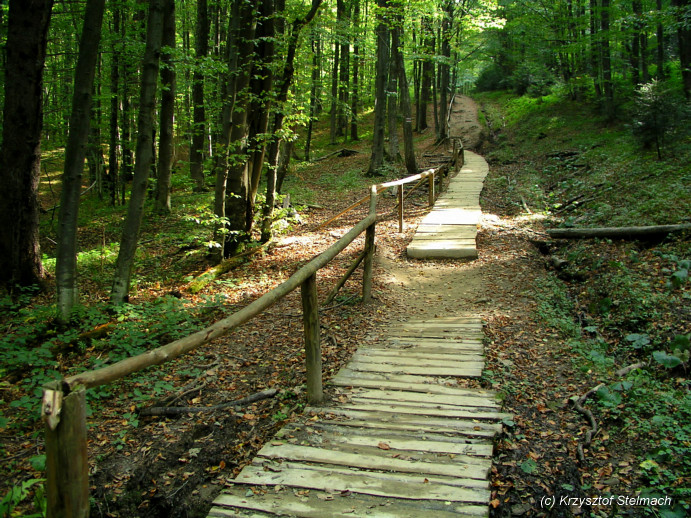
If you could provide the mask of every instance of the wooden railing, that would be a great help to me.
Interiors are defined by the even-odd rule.
[[[42,415],[45,422],[46,437],[47,517],[88,517],[89,508],[86,409],[86,389],[108,384],[151,366],[165,363],[194,350],[214,339],[227,333],[253,318],[299,287],[301,291],[305,348],[307,398],[312,405],[323,401],[319,314],[316,273],[330,262],[361,234],[365,232],[364,250],[327,298],[331,300],[360,263],[364,264],[362,295],[364,303],[371,299],[377,199],[379,193],[394,187],[398,188],[399,228],[402,232],[403,212],[403,185],[418,181],[417,187],[427,180],[430,186],[429,205],[433,205],[435,196],[434,181],[441,167],[399,180],[371,186],[370,193],[358,205],[369,199],[370,203],[368,215],[335,243],[296,272],[287,280],[242,309],[202,330],[163,346],[105,367],[80,373],[43,386]]]

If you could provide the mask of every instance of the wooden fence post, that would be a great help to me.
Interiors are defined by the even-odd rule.
[[[399,233],[403,232],[403,184],[398,185],[398,209],[399,229]]]
[[[367,227],[366,231],[364,251],[363,280],[363,302],[369,302],[371,299],[373,270],[373,262],[375,247],[375,230],[376,220],[371,225]],[[377,187],[372,185],[370,197],[370,215],[376,214],[377,194]]]
[[[303,312],[303,321],[305,341],[306,375],[308,400],[310,404],[318,404],[323,402],[322,375],[322,366],[320,342],[320,327],[318,309],[318,299],[316,279],[316,274],[312,274],[305,280],[301,286],[301,293]]]
[[[89,516],[89,496],[85,389],[81,387],[64,396],[61,382],[55,382],[44,387],[42,412],[46,425],[45,439],[47,490],[47,518],[84,518]]]
[[[431,208],[434,205],[435,199],[435,188],[436,172],[432,172],[428,178],[428,186],[429,196],[428,203]]]

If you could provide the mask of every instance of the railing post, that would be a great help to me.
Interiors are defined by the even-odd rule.
[[[432,171],[428,178],[428,186],[429,196],[428,203],[431,208],[434,205],[435,197],[435,186],[436,172]]]
[[[403,184],[398,185],[398,209],[399,229],[399,233],[403,232]]]
[[[375,231],[376,219],[366,230],[364,250],[363,279],[363,302],[369,302],[371,299],[373,268],[373,262],[375,247]],[[372,185],[370,197],[370,208],[369,215],[376,214],[377,194],[377,187]]]
[[[42,409],[42,415],[46,423],[45,434],[47,492],[47,518],[84,518],[89,516],[89,496],[85,389],[81,387],[64,396],[62,382],[55,382],[44,387]]]
[[[322,366],[320,340],[320,327],[318,309],[318,300],[316,278],[316,274],[313,274],[305,280],[301,286],[301,293],[303,312],[303,320],[305,343],[307,393],[309,404],[318,404],[323,401],[322,376]]]

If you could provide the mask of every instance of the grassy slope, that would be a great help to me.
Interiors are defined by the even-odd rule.
[[[690,286],[688,280],[689,236],[676,236],[661,243],[594,241],[538,243],[543,253],[568,262],[547,272],[533,290],[538,323],[554,331],[558,339],[552,346],[555,364],[565,357],[570,367],[565,381],[586,388],[604,384],[600,390],[590,396],[586,405],[593,413],[600,429],[578,466],[579,476],[559,480],[556,475],[540,477],[531,463],[513,453],[525,438],[516,430],[499,446],[503,461],[498,468],[496,517],[518,514],[545,514],[538,504],[541,485],[549,493],[569,496],[632,495],[642,491],[675,497],[675,505],[667,509],[587,506],[579,510],[594,516],[608,516],[612,511],[638,516],[656,515],[685,516],[691,503],[691,383],[688,378],[688,338],[691,334]],[[666,148],[664,161],[659,161],[652,151],[641,150],[624,124],[607,126],[592,109],[551,96],[539,99],[514,98],[501,93],[479,96],[487,119],[496,133],[494,142],[485,150],[492,169],[486,188],[491,205],[484,210],[515,219],[539,232],[545,226],[617,226],[688,222],[691,217],[691,143],[688,138]],[[529,414],[536,384],[507,382],[504,390],[505,397],[522,418]],[[637,362],[647,362],[647,367],[618,377],[616,370]],[[686,362],[670,369],[661,364],[666,354],[672,356],[676,355]],[[547,464],[550,453],[542,451],[538,465]],[[585,426],[572,439],[582,442]],[[571,515],[571,510],[561,508],[559,515]],[[566,410],[558,405],[552,408],[557,414]],[[536,437],[531,446],[539,452]],[[551,376],[545,371],[542,383]]]

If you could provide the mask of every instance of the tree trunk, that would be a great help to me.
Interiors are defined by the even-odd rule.
[[[344,0],[337,0],[337,8],[340,13],[338,26],[340,35],[339,72],[338,91],[337,118],[336,137],[344,137],[347,135],[347,119],[346,108],[349,103],[349,89],[350,47],[349,14],[346,8]]]
[[[268,242],[272,236],[271,228],[273,217],[273,212],[276,196],[276,188],[279,160],[280,143],[279,134],[282,130],[285,114],[283,108],[275,111],[272,129],[273,137],[268,148],[268,164],[266,201],[263,213],[261,233],[261,242]],[[305,18],[299,18],[294,21],[288,42],[284,67],[276,82],[278,89],[276,101],[280,107],[286,103],[294,75],[294,61],[297,49],[299,35],[303,27],[313,19],[323,0],[313,0],[311,10]]]
[[[397,129],[399,113],[398,76],[398,59],[397,55],[398,49],[393,43],[395,28],[389,27],[391,45],[390,50],[388,81],[387,89],[388,127],[388,159],[395,162],[400,160],[399,138]]]
[[[442,23],[441,50],[442,58],[438,66],[439,74],[439,102],[438,141],[445,142],[448,138],[448,128],[447,124],[450,87],[450,71],[451,49],[450,41],[453,24],[453,17],[454,1],[446,1],[443,6],[444,12],[444,17]]]
[[[614,117],[614,87],[612,77],[610,39],[610,0],[602,0],[601,25],[601,37],[602,68],[604,92],[604,111],[607,118],[610,119]]]
[[[113,40],[111,48],[112,54],[111,62],[110,81],[111,96],[110,101],[109,140],[109,150],[107,182],[112,206],[116,205],[119,180],[119,156],[121,151],[119,118],[120,114],[120,91],[119,70],[120,66],[119,43]],[[120,34],[120,24],[121,14],[119,8],[113,8],[113,34]]]
[[[599,36],[598,33],[599,22],[597,0],[590,0],[590,71],[597,99],[602,99],[601,73],[601,56]]]
[[[318,50],[320,45],[319,38],[319,30],[312,30],[310,43],[312,52],[312,60],[311,83],[310,100],[309,117],[305,147],[305,161],[309,162],[310,158],[313,129],[313,121],[316,116],[317,102],[317,89],[320,78],[320,63]]]
[[[396,28],[392,33],[392,45],[398,62],[399,86],[401,105],[401,109],[403,118],[404,153],[406,168],[410,176],[417,174],[417,169],[413,139],[413,126],[409,88],[406,74],[402,48],[401,43],[402,39],[403,25],[402,15]]]
[[[153,159],[152,149],[153,122],[155,111],[155,101],[163,27],[163,0],[149,0],[149,10],[145,52],[142,64],[142,76],[139,105],[138,132],[134,175],[130,200],[120,242],[120,248],[116,264],[116,270],[111,295],[111,301],[116,304],[121,304],[127,301],[130,285],[131,276],[144,209],[150,167]]]
[[[657,12],[656,14],[659,20],[656,28],[657,42],[656,60],[657,66],[657,71],[656,75],[658,80],[665,80],[664,63],[665,56],[664,45],[664,27],[661,21],[663,16],[662,5],[662,0],[657,0],[656,4]]]
[[[432,99],[432,83],[434,79],[434,65],[431,57],[434,55],[435,43],[434,33],[430,19],[426,17],[422,19],[421,32],[421,37],[424,55],[421,67],[421,82],[418,117],[417,124],[418,131],[423,131],[429,127],[427,116],[427,108]]]
[[[334,53],[332,69],[331,99],[330,118],[330,144],[336,144],[337,130],[338,102],[338,80],[339,66],[340,46],[336,39],[334,42]]]
[[[159,153],[156,200],[155,207],[156,212],[166,214],[171,212],[171,180],[174,151],[174,121],[176,86],[176,75],[172,53],[176,45],[175,14],[175,0],[164,0],[163,27],[162,45],[166,48],[161,55],[162,65],[160,73],[162,87],[161,91],[160,124]]]
[[[375,32],[375,37],[377,44],[377,58],[376,65],[374,122],[372,152],[367,174],[369,176],[379,175],[384,163],[384,149],[387,95],[386,94],[387,77],[389,66],[389,31],[386,18],[383,10],[388,8],[388,0],[377,0],[377,4],[380,9],[377,14],[377,24]]]
[[[208,53],[208,43],[210,27],[209,22],[207,0],[197,0],[197,19],[195,35],[195,51],[196,61],[192,86],[193,122],[192,135],[190,151],[190,174],[196,185],[195,191],[205,191],[204,158],[204,149],[207,135],[204,90],[204,73],[202,69],[204,60]]]
[[[351,109],[351,119],[350,130],[351,140],[355,141],[359,140],[358,131],[358,126],[359,96],[360,80],[359,76],[360,72],[360,36],[355,32],[354,37],[352,84]],[[353,30],[358,31],[360,21],[360,0],[353,0]]]
[[[12,289],[16,286],[29,286],[41,283],[44,276],[39,243],[39,215],[38,186],[40,178],[40,139],[42,124],[42,107],[43,75],[48,29],[53,0],[14,0],[10,3],[6,45],[3,138],[0,154],[0,184],[3,190],[3,201],[0,205],[0,284]]]
[[[691,224],[679,224],[677,225],[641,226],[635,227],[614,227],[592,228],[575,228],[553,229],[546,230],[549,236],[556,239],[575,239],[604,238],[634,240],[658,239],[663,237],[670,233],[685,231],[691,231]]]
[[[233,10],[234,18],[238,18],[237,49],[230,49],[237,54],[238,71],[234,83],[234,92],[235,98],[232,113],[225,206],[225,216],[228,221],[228,233],[224,238],[223,256],[227,257],[234,254],[239,244],[246,239],[246,206],[250,191],[250,183],[248,169],[248,141],[249,135],[248,114],[250,103],[249,86],[253,68],[254,52],[254,40],[257,24],[252,5],[242,0],[235,0]]]
[[[677,9],[677,17],[678,27],[677,31],[679,48],[679,58],[682,77],[683,88],[687,99],[691,99],[691,27],[688,21],[691,14],[691,0],[673,0],[673,4]]]
[[[96,64],[99,54],[99,45],[105,4],[105,0],[87,0],[77,62],[74,79],[74,90],[63,174],[58,229],[58,241],[56,261],[56,277],[58,308],[61,321],[67,322],[75,305],[78,301],[77,278],[77,230],[80,193],[82,186],[82,175],[90,127],[92,95]]]

